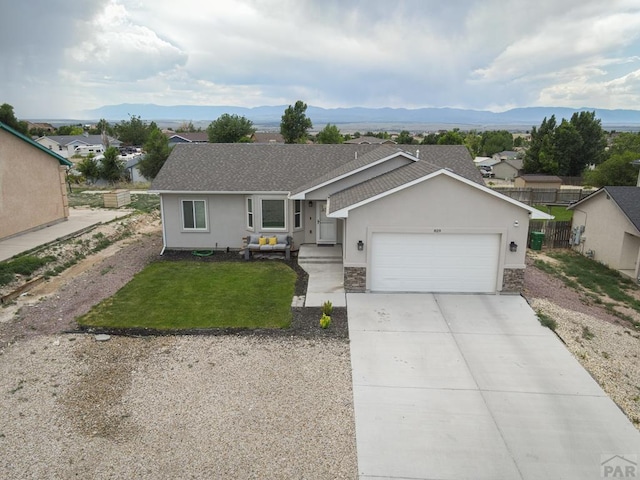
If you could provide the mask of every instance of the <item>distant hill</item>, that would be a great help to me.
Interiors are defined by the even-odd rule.
[[[505,126],[528,128],[539,125],[544,118],[555,114],[557,119],[570,118],[573,113],[579,111],[596,111],[596,116],[601,119],[603,125],[611,128],[617,126],[640,126],[640,110],[614,110],[590,108],[536,107],[518,108],[498,113],[487,111],[446,108],[422,108],[416,109],[394,108],[366,108],[362,107],[340,108],[326,108],[308,106],[307,113],[317,129],[328,123],[337,124],[381,124],[410,125],[414,124],[480,126]],[[189,121],[212,121],[224,113],[241,115],[251,120],[257,125],[278,125],[287,105],[267,106],[248,108],[232,106],[197,106],[187,105],[163,106],[152,104],[122,104],[105,106],[84,112],[85,119],[97,119],[104,118],[110,121],[119,121],[135,114],[146,120]]]

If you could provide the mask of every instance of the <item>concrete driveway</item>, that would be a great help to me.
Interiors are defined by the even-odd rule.
[[[640,433],[551,331],[541,326],[523,297],[490,295],[377,294],[347,294],[359,473],[361,478],[446,479],[580,479],[605,478],[620,466],[636,469],[640,454]]]

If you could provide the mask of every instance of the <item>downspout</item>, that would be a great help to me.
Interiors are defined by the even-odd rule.
[[[161,257],[164,253],[166,249],[166,225],[164,215],[164,203],[162,195],[160,193],[160,200],[161,218],[163,238],[163,247],[160,253]]]

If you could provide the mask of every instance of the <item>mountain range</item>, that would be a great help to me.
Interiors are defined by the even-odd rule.
[[[339,108],[326,108],[309,106],[306,113],[318,130],[328,123],[339,125],[349,124],[356,125],[401,125],[409,127],[413,125],[436,125],[472,127],[519,127],[527,129],[540,124],[544,118],[555,114],[558,123],[563,118],[569,119],[576,111],[594,111],[604,127],[640,127],[640,110],[622,109],[615,110],[591,108],[539,107],[516,108],[502,112],[449,108],[420,108],[416,109],[396,108],[369,108],[361,107]],[[210,122],[225,113],[243,116],[250,120],[257,126],[277,126],[287,105],[251,107],[251,108],[232,106],[202,106],[186,105],[164,106],[152,104],[120,104],[103,106],[96,109],[83,111],[83,116],[87,119],[96,119],[104,118],[110,121],[120,121],[132,115],[140,116],[143,120]]]

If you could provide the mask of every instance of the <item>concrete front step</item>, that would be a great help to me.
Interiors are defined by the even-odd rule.
[[[298,264],[342,264],[342,259],[298,259]]]

